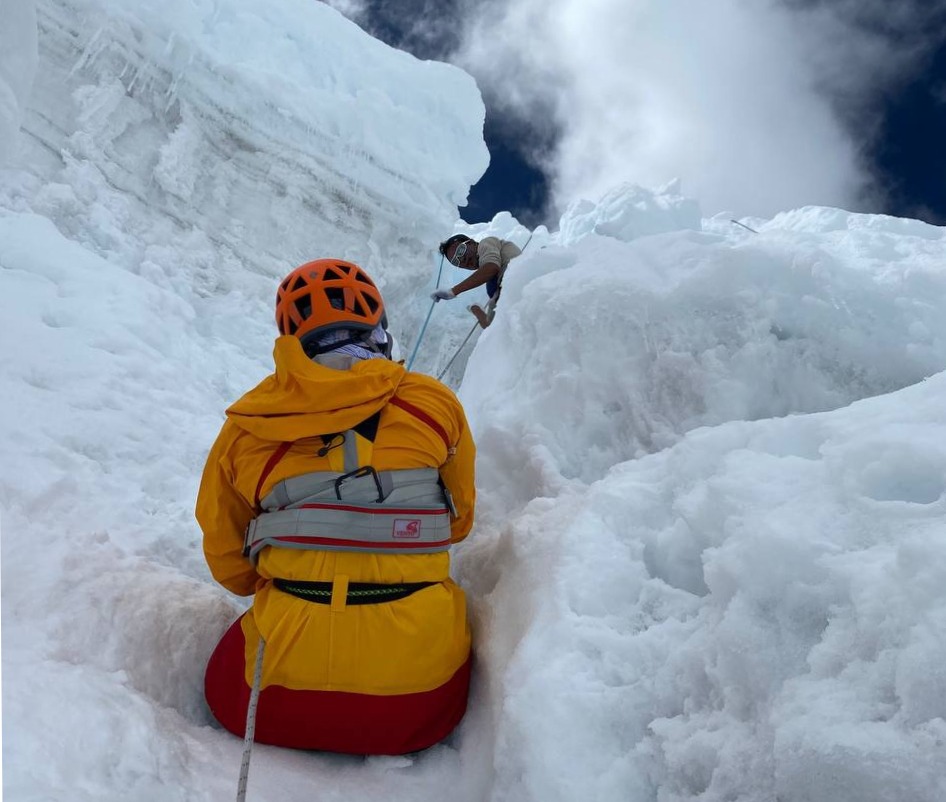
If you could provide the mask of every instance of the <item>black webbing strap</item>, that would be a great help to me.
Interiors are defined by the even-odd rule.
[[[391,584],[384,584],[351,582],[348,586],[346,602],[349,605],[358,605],[382,603],[394,601],[407,597],[420,590],[439,583],[433,582],[422,582]],[[333,586],[331,582],[298,581],[275,578],[272,584],[281,591],[308,601],[327,605],[331,603]]]

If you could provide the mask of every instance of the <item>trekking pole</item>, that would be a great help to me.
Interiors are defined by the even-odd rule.
[[[412,365],[424,336],[435,305],[436,301],[432,299],[430,307],[425,320],[411,354],[406,365],[407,371],[411,370]],[[441,254],[441,257],[435,289],[439,288],[439,282],[441,278],[444,258],[444,254]]]
[[[265,642],[261,636],[258,644],[253,683],[247,711],[243,756],[237,794],[237,802],[245,802],[252,746],[254,741],[256,714],[260,690]]]

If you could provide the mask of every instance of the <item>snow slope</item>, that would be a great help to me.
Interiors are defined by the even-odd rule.
[[[40,46],[16,36],[8,85],[28,88],[33,55],[39,64],[10,166],[0,171],[0,550],[2,575],[3,791],[10,800],[210,800],[234,796],[243,743],[215,725],[201,698],[202,671],[215,642],[245,604],[212,583],[192,513],[200,469],[228,404],[270,369],[274,282],[299,260],[331,254],[357,259],[380,280],[401,347],[412,345],[429,308],[436,242],[455,229],[507,236],[528,247],[510,270],[495,322],[463,351],[446,378],[460,391],[478,442],[477,528],[455,555],[455,573],[469,594],[477,657],[470,712],[447,742],[416,756],[365,759],[256,747],[248,800],[561,800],[937,802],[946,796],[946,590],[946,413],[945,230],[916,222],[809,206],[766,220],[705,219],[679,188],[615,187],[598,201],[575,199],[556,232],[524,230],[508,213],[475,228],[455,224],[455,206],[485,166],[481,102],[471,79],[446,66],[418,62],[377,44],[320,3],[40,1],[35,4]],[[470,328],[463,299],[436,306],[415,367],[437,374]],[[3,106],[0,127],[16,128],[15,111]]]

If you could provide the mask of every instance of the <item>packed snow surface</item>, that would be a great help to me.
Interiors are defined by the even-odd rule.
[[[385,48],[319,2],[272,1],[15,0],[20,35],[0,34],[0,131],[20,131],[0,175],[0,544],[2,548],[3,790],[9,800],[219,800],[235,795],[243,742],[216,726],[202,699],[203,667],[217,640],[246,604],[214,584],[204,563],[193,508],[200,472],[227,405],[271,370],[274,284],[300,261],[327,255],[355,259],[379,280],[404,357],[417,346],[415,368],[445,378],[461,395],[478,444],[478,524],[455,555],[454,569],[470,600],[477,660],[470,709],[459,729],[442,744],[413,756],[360,758],[255,747],[248,800],[530,801],[941,802],[946,796],[946,286],[945,230],[915,221],[810,207],[736,225],[724,215],[707,219],[675,183],[656,189],[619,185],[597,200],[576,199],[554,231],[527,231],[507,213],[477,227],[456,223],[456,206],[486,167],[482,101],[468,75]],[[438,267],[435,243],[456,230],[507,237],[525,248],[508,272],[496,319],[443,370],[474,322],[463,308],[483,291],[437,305],[418,345]],[[456,284],[462,273],[446,265],[439,286]]]

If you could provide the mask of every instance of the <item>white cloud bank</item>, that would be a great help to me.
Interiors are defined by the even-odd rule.
[[[838,2],[745,3],[734,0],[700,3],[672,0],[499,0],[468,5],[464,45],[454,60],[476,76],[485,93],[510,112],[560,127],[562,133],[552,153],[539,155],[553,180],[553,199],[559,211],[575,197],[597,198],[618,180],[656,186],[680,177],[684,191],[699,198],[705,211],[768,215],[806,203],[862,208],[877,192],[861,154],[878,128],[865,120],[853,131],[851,115],[862,115],[870,98],[885,88],[924,53],[924,23],[940,20],[945,3],[906,3],[891,13],[889,5]]]

